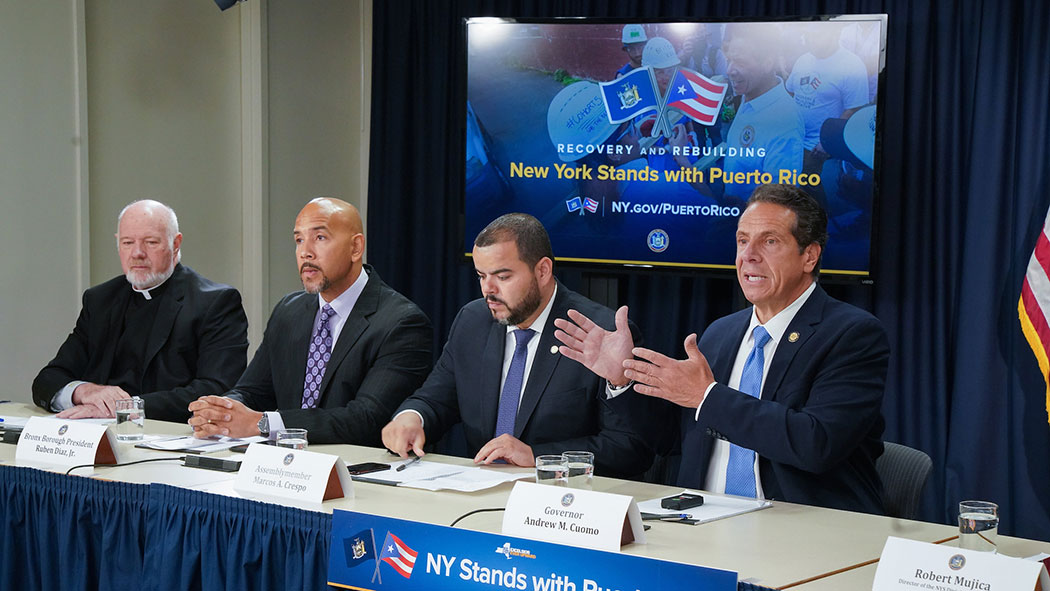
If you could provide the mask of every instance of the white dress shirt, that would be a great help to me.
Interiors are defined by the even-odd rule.
[[[529,328],[535,332],[527,344],[527,352],[522,382],[522,391],[518,393],[518,405],[520,408],[521,396],[527,384],[533,362],[534,362],[543,332],[546,328],[547,322],[557,291],[557,284],[547,304]],[[518,330],[518,326],[508,325],[506,328],[505,345],[500,386],[500,392],[502,397],[503,388],[507,378],[516,345],[516,339],[513,331]]]
[[[331,306],[334,313],[329,316],[329,329],[332,340],[332,347],[330,353],[335,350],[336,343],[343,328],[348,318],[365,287],[368,280],[368,274],[362,269],[359,276],[351,286],[330,302],[325,301],[321,295],[317,295],[319,306],[314,321],[311,334],[315,334],[319,327],[321,319],[321,310],[326,304]],[[278,411],[269,411],[265,413],[268,417],[270,438],[276,438],[276,433],[285,427],[283,420]],[[303,367],[304,383],[306,367]]]
[[[543,331],[547,329],[547,321],[557,294],[557,283],[550,299],[539,315],[529,328],[535,332],[527,345],[526,359],[522,381],[522,390],[518,394],[518,406],[520,407],[523,392],[528,383],[531,367],[536,357]],[[507,325],[505,336],[505,347],[501,374],[500,391],[501,397],[516,345],[516,339],[513,334],[519,327],[515,325]],[[419,412],[413,409],[407,409],[395,415],[394,419],[405,413],[412,413],[418,416],[422,424],[423,418]]]
[[[815,289],[817,282],[813,282],[798,298],[783,310],[767,321],[764,325],[760,323],[753,308],[750,324],[739,347],[727,386],[739,391],[741,377],[746,360],[755,344],[752,333],[756,326],[762,325],[771,337],[764,347],[764,364],[762,378],[763,389],[761,393],[765,394],[764,385],[769,369],[777,348],[793,319]],[[730,451],[730,442],[720,439],[714,444],[708,466],[704,489],[712,492],[725,493],[726,477]],[[756,487],[756,498],[765,499],[758,467],[758,454],[755,454],[754,468]],[[698,420],[703,407],[703,400],[697,409],[695,416]],[[714,382],[707,389],[704,400],[714,386]]]

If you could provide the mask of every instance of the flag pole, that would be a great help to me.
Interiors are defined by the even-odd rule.
[[[379,577],[379,584],[382,584],[380,569],[380,565],[379,554],[380,556],[379,548],[376,546],[374,532],[374,528],[369,529],[372,540],[373,551],[375,555],[375,569],[372,578],[370,582],[374,582],[377,576]]]
[[[657,115],[657,121],[651,136],[655,136],[657,131],[669,140],[671,139],[671,131],[668,124],[664,117],[666,110],[668,100],[671,93],[671,88],[670,83],[666,93],[660,93],[659,85],[655,78],[655,73],[650,69],[650,73],[653,78],[654,87],[658,93],[662,94],[661,99],[661,105]],[[676,67],[675,72],[672,77],[671,81],[673,84],[674,78],[678,71],[678,67]]]

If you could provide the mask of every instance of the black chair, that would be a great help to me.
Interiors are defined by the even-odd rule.
[[[883,483],[883,501],[887,516],[907,519],[915,519],[918,512],[920,500],[932,467],[932,459],[922,451],[892,442],[884,442],[884,453],[876,460],[876,469]]]

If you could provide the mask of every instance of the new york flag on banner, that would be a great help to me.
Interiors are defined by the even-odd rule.
[[[599,84],[609,121],[614,124],[631,119],[642,113],[659,110],[660,102],[657,94],[654,77],[651,67],[637,68],[616,80]]]
[[[410,578],[416,559],[418,553],[410,548],[396,536],[388,531],[379,559],[389,564],[400,574],[406,578]]]
[[[1050,421],[1050,356],[1050,323],[1050,262],[1050,213],[1049,211],[1043,228],[1038,236],[1034,250],[1030,258],[1022,286],[1018,306],[1019,317],[1023,333],[1034,353],[1047,386],[1046,399],[1046,407]]]
[[[691,119],[704,125],[711,126],[716,122],[728,85],[710,80],[697,72],[679,67],[668,89],[667,106],[677,109]]]

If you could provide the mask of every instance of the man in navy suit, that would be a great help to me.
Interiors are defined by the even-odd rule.
[[[755,190],[738,222],[736,267],[739,284],[753,306],[713,322],[698,343],[694,333],[685,338],[686,359],[676,360],[647,349],[631,348],[626,306],[617,312],[617,330],[609,332],[591,323],[585,315],[571,310],[568,320],[556,320],[563,354],[581,362],[609,381],[608,394],[614,397],[628,389],[622,385],[632,379],[635,392],[669,401],[680,408],[680,418],[657,412],[649,416],[648,432],[656,438],[671,432],[678,436],[682,455],[678,484],[712,491],[882,514],[881,485],[874,462],[881,453],[884,422],[881,411],[889,352],[887,338],[879,321],[868,313],[829,297],[816,282],[825,241],[827,216],[813,198],[791,185],[764,185]],[[655,443],[660,450],[670,449],[669,437]]]
[[[293,233],[297,263],[304,289],[287,295],[274,307],[259,348],[245,372],[226,396],[204,396],[188,405],[194,416],[188,420],[198,438],[224,434],[232,437],[271,436],[286,427],[307,429],[309,442],[380,445],[380,430],[396,407],[424,381],[432,360],[432,330],[429,320],[413,302],[386,285],[372,267],[363,264],[365,240],[361,218],[355,206],[338,199],[318,198],[309,202],[297,216]]]
[[[181,422],[188,418],[187,404],[201,395],[230,388],[245,368],[247,348],[247,321],[237,289],[211,281],[181,264],[181,235],[175,212],[165,204],[151,200],[139,200],[128,205],[118,215],[117,248],[124,274],[86,290],[77,323],[51,362],[39,372],[32,385],[34,401],[45,410],[59,411],[60,418],[92,418],[113,417],[116,400],[135,396],[143,398],[148,418]]]
[[[652,459],[652,452],[611,407],[604,395],[604,381],[580,364],[559,354],[551,321],[573,308],[584,310],[601,324],[611,328],[614,312],[567,289],[553,277],[553,256],[547,232],[536,218],[525,214],[507,214],[490,223],[475,239],[472,255],[483,297],[464,306],[457,315],[440,359],[423,386],[401,405],[392,421],[383,430],[383,445],[406,458],[409,451],[423,456],[425,442],[438,440],[452,425],[462,422],[469,452],[477,463],[504,462],[519,466],[533,466],[537,455],[583,450],[594,452],[596,473],[632,477],[645,471]]]

